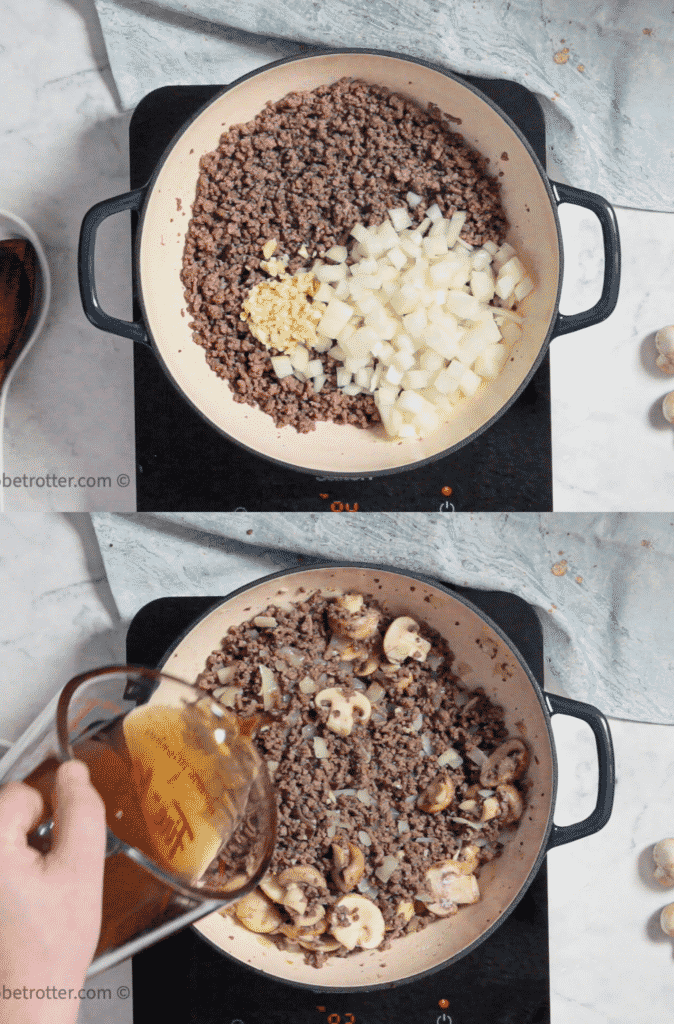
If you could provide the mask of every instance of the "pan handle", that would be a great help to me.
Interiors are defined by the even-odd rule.
[[[550,180],[550,184],[558,206],[564,203],[569,203],[586,208],[593,212],[599,219],[602,231],[604,254],[604,279],[601,295],[597,303],[588,310],[570,315],[558,313],[554,330],[554,336],[576,331],[599,323],[607,319],[615,309],[617,303],[621,273],[621,258],[619,234],[614,209],[605,199],[597,194]]]
[[[595,808],[589,816],[580,822],[565,826],[558,826],[553,823],[547,850],[591,835],[599,831],[607,824],[612,811],[615,787],[615,762],[612,741],[607,720],[603,714],[594,706],[554,694],[546,693],[545,698],[551,715],[562,714],[581,719],[589,725],[595,737],[598,760],[598,795]]]
[[[78,257],[78,270],[81,299],[85,314],[91,323],[101,330],[126,337],[151,348],[150,340],[144,324],[141,320],[130,322],[112,316],[104,312],[98,300],[94,271],[96,234],[102,222],[110,216],[127,210],[138,211],[145,197],[146,186],[98,203],[87,212],[83,220],[80,233]]]

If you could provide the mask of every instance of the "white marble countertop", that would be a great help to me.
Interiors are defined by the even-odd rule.
[[[53,309],[47,327],[16,376],[8,400],[5,463],[7,476],[110,477],[110,486],[7,488],[6,509],[34,506],[66,510],[108,509],[128,512],[135,508],[132,343],[91,327],[81,310],[76,271],[77,236],[83,215],[94,202],[128,191],[128,113],[120,114],[91,0],[3,0],[0,57],[11,98],[0,110],[0,204],[27,219],[44,241],[54,277]],[[552,404],[555,508],[561,510],[669,510],[674,508],[674,435],[658,411],[662,397],[674,385],[654,367],[653,333],[674,319],[674,239],[671,215],[617,210],[625,260],[619,307],[605,324],[552,341]],[[571,313],[590,306],[599,295],[602,263],[597,222],[578,208],[562,207],[566,268],[562,310]],[[128,213],[106,221],[99,234],[98,259],[101,302],[108,312],[126,317],[130,311],[129,224]],[[121,487],[116,480],[125,474],[131,483]]]
[[[617,765],[617,788],[613,815],[606,828],[594,836],[552,851],[548,856],[552,1024],[660,1024],[670,1020],[674,986],[674,945],[659,931],[658,916],[663,905],[674,900],[674,893],[653,882],[649,868],[652,844],[674,831],[674,773],[672,769],[672,727],[611,720]],[[4,572],[0,578],[0,606],[13,608],[14,615],[1,617],[0,642],[3,658],[0,674],[0,737],[14,740],[68,679],[79,671],[124,658],[126,623],[120,621],[106,582],[93,531],[87,516],[65,517],[54,514],[32,513],[0,519],[0,544]],[[587,725],[557,715],[553,720],[560,765],[560,784],[555,819],[559,825],[582,819],[593,807],[596,782],[594,743]],[[124,1024],[131,1019],[127,1000],[99,1006],[104,1023]],[[122,964],[115,985],[129,983],[130,969]],[[94,1004],[88,1004],[86,1021],[97,1022]]]

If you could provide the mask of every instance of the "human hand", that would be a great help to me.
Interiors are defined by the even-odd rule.
[[[54,785],[54,837],[51,850],[45,856],[27,844],[27,837],[43,814],[43,801],[38,791],[22,783],[11,782],[0,789],[0,984],[3,988],[0,1004],[0,1023],[44,1021],[65,1024],[76,1020],[79,1004],[77,998],[50,995],[30,996],[30,990],[77,991],[81,988],[100,933],[104,858],[106,836],[104,803],[90,782],[87,765],[75,759],[58,767]],[[21,998],[5,997],[5,991],[23,990]],[[51,1000],[47,1011],[44,1006],[44,998]]]

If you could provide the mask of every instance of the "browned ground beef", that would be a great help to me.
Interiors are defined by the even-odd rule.
[[[450,128],[450,122],[435,106],[425,110],[386,88],[344,79],[310,92],[290,94],[265,108],[252,122],[232,127],[222,135],[217,151],[204,155],[184,253],[182,275],[195,341],[205,348],[208,365],[230,384],[236,401],[257,405],[279,425],[292,424],[300,433],[313,430],[318,419],[366,426],[380,419],[371,395],[343,396],[336,386],[336,360],[322,355],[328,378],[319,394],[293,376],[278,380],[270,365],[270,351],[253,338],[239,316],[248,291],[267,276],[260,268],[263,242],[276,237],[280,252],[292,257],[288,268],[292,274],[303,264],[298,252],[303,243],[313,257],[336,244],[345,244],[355,223],[381,224],[390,208],[402,205],[409,190],[424,198],[410,214],[417,225],[430,204],[437,203],[445,216],[462,209],[469,214],[461,237],[471,244],[504,241],[506,226],[497,179],[487,174],[487,161]]]
[[[382,657],[381,668],[361,681],[353,671],[353,662],[328,657],[331,631],[325,616],[335,600],[316,594],[287,612],[270,606],[263,614],[277,619],[276,628],[257,627],[252,621],[230,628],[219,649],[208,656],[206,669],[197,680],[202,689],[217,693],[221,684],[217,672],[226,666],[236,667],[226,684],[240,689],[235,708],[243,717],[263,711],[259,665],[265,665],[276,675],[278,720],[261,728],[255,743],[265,759],[278,764],[273,776],[279,818],[278,839],[270,869],[274,875],[295,864],[314,865],[328,878],[331,891],[313,894],[328,908],[343,894],[329,882],[333,863],[332,844],[352,842],[365,853],[365,881],[376,888],[376,899],[386,924],[386,945],[398,935],[423,928],[436,918],[417,902],[415,916],[407,923],[397,915],[398,904],[424,891],[424,872],[478,838],[481,844],[479,864],[500,855],[503,826],[494,818],[478,830],[451,820],[450,814],[479,821],[479,808],[475,814],[457,809],[470,787],[480,786],[480,769],[469,755],[477,747],[487,756],[507,738],[502,708],[491,702],[480,687],[467,691],[452,672],[453,655],[444,638],[421,623],[419,633],[433,644],[424,663],[408,659],[397,669]],[[369,723],[355,726],[350,735],[342,738],[326,727],[327,712],[317,708],[313,696],[300,691],[298,682],[308,676],[321,689],[338,686],[346,696],[377,681],[387,694],[373,706]],[[428,813],[417,808],[417,799],[432,782],[448,779],[456,786],[455,796],[446,812]],[[386,856],[393,856],[404,853],[398,869],[385,884],[374,874]],[[464,762],[456,769],[438,767],[437,756],[450,746],[462,756]],[[328,759],[316,758],[312,737],[321,736],[328,746]],[[353,791],[368,792],[372,802],[366,806]],[[380,635],[384,633],[392,618],[383,614]],[[381,609],[374,598],[365,595],[366,606]],[[310,953],[310,961],[319,965],[323,954]],[[361,840],[363,831],[371,839],[368,846]]]

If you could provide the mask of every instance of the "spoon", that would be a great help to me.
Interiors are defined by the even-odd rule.
[[[4,384],[11,369],[16,361],[29,337],[29,327],[34,307],[38,259],[36,250],[29,240],[22,238],[14,238],[0,241],[0,388]]]

